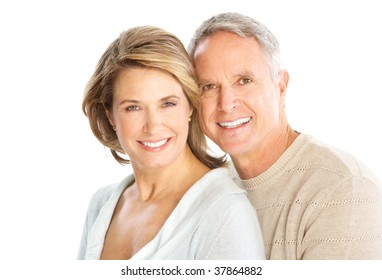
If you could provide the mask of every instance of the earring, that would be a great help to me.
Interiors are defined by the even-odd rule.
[[[114,126],[112,127],[114,131],[116,131],[116,127]]]
[[[191,117],[189,117],[188,120],[189,123],[191,121]]]

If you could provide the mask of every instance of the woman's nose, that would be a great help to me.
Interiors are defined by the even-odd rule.
[[[144,132],[154,134],[162,129],[162,118],[160,113],[155,110],[149,110],[151,111],[147,111],[145,115],[145,121],[143,129]]]

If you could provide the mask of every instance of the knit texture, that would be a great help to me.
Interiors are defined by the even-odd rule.
[[[257,212],[264,239],[267,259],[382,259],[382,198],[381,185],[372,173],[358,160],[349,154],[324,144],[305,134],[300,134],[294,142],[272,167],[262,174],[249,180],[240,180],[232,165],[230,167],[231,176],[248,192],[248,196]]]

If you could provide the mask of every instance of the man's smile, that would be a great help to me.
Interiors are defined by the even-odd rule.
[[[220,127],[232,129],[232,128],[236,128],[241,126],[249,122],[252,118],[251,117],[247,117],[245,118],[241,118],[234,121],[226,122],[218,122],[218,124]]]

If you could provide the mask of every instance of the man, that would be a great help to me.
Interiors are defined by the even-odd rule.
[[[206,135],[231,157],[233,175],[247,191],[250,199],[257,211],[262,229],[267,259],[382,259],[382,195],[380,184],[367,168],[350,155],[320,142],[308,135],[294,131],[288,123],[284,106],[289,77],[287,71],[280,69],[278,41],[265,26],[246,16],[234,13],[225,13],[213,17],[203,23],[196,32],[190,43],[189,52],[195,64],[202,94],[200,115],[202,127]]]

